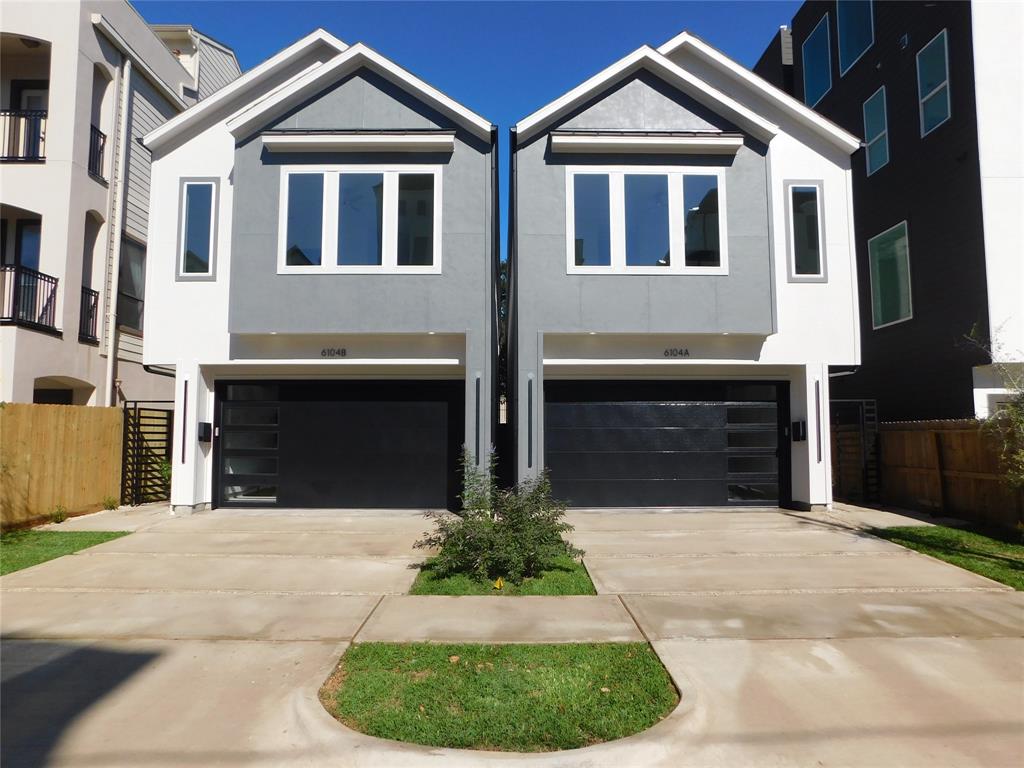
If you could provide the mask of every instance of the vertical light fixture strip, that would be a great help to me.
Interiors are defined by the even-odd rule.
[[[188,379],[183,381],[183,396],[182,419],[182,437],[181,460],[182,465],[186,462],[187,433],[188,417]]]
[[[815,398],[816,420],[817,454],[817,462],[822,463],[822,430],[821,417],[822,413],[821,402],[821,395],[820,380],[815,380]]]
[[[481,380],[479,372],[475,380],[475,456],[478,467],[481,463],[480,444],[481,405],[480,401]]]
[[[528,379],[528,416],[527,433],[528,460],[527,464],[528,468],[532,468],[533,464],[533,387],[534,382],[532,375]]]

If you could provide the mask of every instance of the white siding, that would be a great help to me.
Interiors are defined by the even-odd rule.
[[[141,138],[162,124],[177,113],[176,109],[155,91],[152,85],[133,70],[131,88],[131,107],[129,116],[128,133],[130,140],[128,151],[126,174],[124,221],[125,233],[143,242],[147,241],[147,227],[150,184],[150,152],[141,143]]]
[[[240,73],[237,63],[234,57],[222,49],[201,39],[198,53],[199,61],[199,71],[198,94],[200,100],[204,99],[238,77]]]
[[[143,338],[130,333],[120,332],[117,337],[118,341],[118,359],[137,363],[141,365],[143,362]]]

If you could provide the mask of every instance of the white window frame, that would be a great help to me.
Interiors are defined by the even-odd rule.
[[[919,113],[920,136],[922,138],[934,131],[950,119],[952,115],[951,104],[948,41],[948,29],[944,28],[916,52],[915,65],[916,70]],[[921,54],[935,42],[941,35],[943,39],[943,49],[945,68],[945,80],[926,94],[921,94],[921,83],[920,62]],[[926,131],[924,120],[924,102],[944,87],[946,88],[946,95],[947,115],[943,120]]]
[[[869,8],[871,36],[871,40],[859,55],[844,69],[842,65],[842,44],[840,2],[836,3],[837,23],[837,57],[839,62],[840,74],[841,78],[854,67],[859,60],[873,47],[875,41],[874,32],[874,19],[873,12],[874,0],[866,0]]]
[[[217,224],[218,220],[217,216],[219,197],[219,179],[214,177],[187,177],[180,180],[178,237],[176,261],[176,279],[182,281],[209,281],[216,279]],[[189,272],[185,271],[186,219],[186,209],[188,188],[193,186],[208,186],[212,188],[211,194],[210,217],[210,239],[208,259],[208,268],[206,272]]]
[[[348,165],[289,165],[281,167],[280,182],[277,274],[442,274],[442,165],[380,164]],[[337,265],[339,178],[344,173],[382,174],[384,178],[382,221],[382,265]],[[432,251],[433,263],[429,265],[401,265],[397,264],[398,244],[398,184],[400,174],[431,174],[434,178],[433,241]],[[321,265],[287,265],[286,258],[288,196],[289,177],[294,174],[322,174],[324,178],[322,225]]]
[[[682,166],[566,166],[565,174],[566,192],[566,274],[693,275],[728,275],[728,240],[725,169],[721,167]],[[626,175],[642,175],[668,176],[668,193],[670,264],[664,267],[650,266],[629,266],[626,262],[626,240],[624,179]],[[574,176],[587,174],[609,176],[610,266],[576,266],[575,256]],[[713,267],[686,267],[685,262],[685,243],[684,178],[691,175],[717,176],[718,192],[720,265]]]
[[[826,12],[818,23],[807,36],[801,46],[801,62],[803,69],[803,88],[804,104],[812,108],[815,107],[831,90],[833,83],[831,73],[831,44],[829,24],[829,13]],[[827,54],[826,58],[828,77],[828,86],[813,104],[806,103],[807,91],[807,67],[806,46],[809,40],[817,33],[818,29],[823,24],[825,25],[826,47]]]
[[[862,105],[862,117],[864,128],[865,154],[865,170],[867,176],[871,176],[890,163],[890,155],[888,141],[887,88],[883,85],[864,101]],[[867,135],[867,118],[866,107],[880,92],[881,94],[884,127],[881,133],[871,140]],[[869,166],[870,147],[880,141],[884,141],[886,149],[886,161],[874,169]]]
[[[824,180],[785,180],[784,185],[786,200],[786,226],[788,261],[788,281],[795,283],[823,283],[828,281],[827,270],[827,259],[825,229],[824,188]],[[794,229],[795,212],[792,199],[795,188],[813,187],[817,190],[816,199],[818,218],[819,260],[819,272],[812,274],[800,274],[796,272],[795,236]]]
[[[877,330],[909,321],[913,318],[912,277],[910,260],[909,255],[910,251],[909,244],[909,221],[905,219],[868,239],[867,243],[868,271],[870,284],[871,312],[872,326],[873,330]],[[876,286],[874,280],[874,273],[871,256],[871,243],[901,226],[905,228],[907,247],[907,286],[909,314],[904,318],[880,324],[875,324],[874,307]]]

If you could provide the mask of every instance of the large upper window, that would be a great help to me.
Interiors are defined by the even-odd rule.
[[[921,136],[926,135],[950,118],[951,113],[948,74],[948,50],[947,33],[945,28],[917,53],[917,71]]]
[[[179,238],[178,277],[211,277],[214,272],[213,254],[214,247],[216,184],[213,180],[185,181],[182,186],[181,220]]]
[[[912,315],[911,290],[907,224],[905,221],[868,240],[871,287],[873,327],[879,328],[909,319]]]
[[[866,172],[869,176],[889,162],[887,122],[886,95],[885,85],[883,86],[864,102],[863,109]]]
[[[871,0],[837,0],[837,18],[839,63],[841,76],[845,74],[873,44],[873,9]]]
[[[803,43],[802,50],[803,81],[804,89],[804,100],[807,105],[814,106],[831,89],[831,56],[830,52],[829,15],[825,14]]]
[[[689,169],[640,167],[601,169],[579,167],[567,169],[567,267],[569,272],[621,273],[628,272],[647,274],[674,273],[726,274],[727,270],[725,219],[719,213],[719,199],[724,187],[724,172],[718,169],[700,168]]]
[[[441,171],[439,166],[381,167],[353,166],[332,166],[319,168],[299,167],[282,169],[279,272],[362,273],[367,274],[385,272],[440,273]]]
[[[795,182],[787,185],[789,222],[790,276],[792,280],[820,280],[825,277],[824,254],[822,187],[820,182]]]

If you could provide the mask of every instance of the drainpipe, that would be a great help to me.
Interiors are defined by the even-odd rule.
[[[119,111],[117,131],[117,164],[116,173],[111,174],[112,195],[111,210],[111,248],[112,270],[107,311],[107,351],[104,405],[108,407],[113,405],[114,373],[117,354],[117,296],[119,285],[119,270],[121,251],[121,234],[122,230],[125,168],[128,143],[126,136],[128,119],[132,62],[130,58],[125,57],[121,75],[121,85],[118,104]]]

